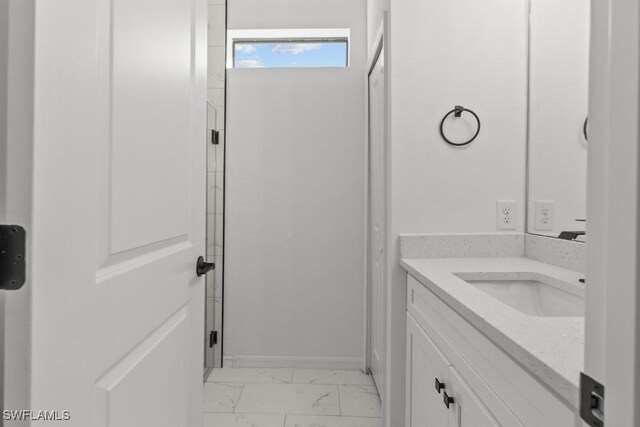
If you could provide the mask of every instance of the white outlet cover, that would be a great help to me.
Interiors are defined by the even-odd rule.
[[[555,202],[551,201],[545,201],[535,200],[534,225],[534,229],[538,231],[554,231]]]
[[[514,200],[499,200],[496,204],[496,228],[499,230],[517,230],[517,202]]]

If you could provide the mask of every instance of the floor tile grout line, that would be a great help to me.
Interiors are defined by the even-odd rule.
[[[233,408],[232,413],[236,413],[236,409],[239,403],[243,393],[244,393],[245,388],[247,384],[248,383],[243,383],[243,386],[241,391],[235,404]]]
[[[248,384],[246,385],[251,384],[272,385],[314,385],[312,384],[294,384],[290,383],[274,382],[254,382],[232,381],[210,381],[209,384]],[[321,385],[332,385],[330,384],[318,384]]]
[[[315,417],[322,418],[320,417],[333,418],[356,418],[361,419],[359,418],[374,420],[382,418],[380,417],[371,416],[353,415],[342,415],[320,414],[306,414],[288,413],[285,415],[294,415],[302,417]],[[251,413],[255,415],[260,414],[266,414],[264,413]],[[282,415],[280,414],[270,414],[273,415]],[[241,414],[249,414],[247,413],[238,413]],[[270,413],[265,413],[268,414]]]
[[[239,381],[228,380],[224,381],[207,381],[204,383],[211,384],[256,384],[293,385],[339,385],[347,387],[375,387],[369,384],[353,384],[331,383],[289,383],[277,382],[255,381]]]
[[[296,371],[323,371],[318,369],[294,368],[226,368],[226,370],[238,370],[236,371],[248,370],[261,369],[270,370],[291,371],[291,379],[289,383],[298,383],[294,382],[295,376]],[[346,385],[373,385],[369,375],[363,374],[368,380],[365,382],[336,382],[316,383],[315,381],[310,383],[300,382],[300,384],[322,384],[331,385],[335,384]],[[205,382],[222,382],[208,379],[215,374],[216,370],[213,370]],[[325,370],[331,372],[357,372],[354,370]],[[263,381],[258,381],[258,383],[263,383]]]

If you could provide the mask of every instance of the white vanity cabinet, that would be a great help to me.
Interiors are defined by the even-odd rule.
[[[409,314],[407,320],[407,394],[409,401],[407,407],[407,423],[409,427],[493,427],[501,426],[456,370],[439,350],[432,341]]]
[[[406,427],[507,427],[516,426],[539,427],[576,427],[582,425],[574,408],[547,388],[454,310],[412,276],[408,274],[407,345],[406,382],[407,386]]]

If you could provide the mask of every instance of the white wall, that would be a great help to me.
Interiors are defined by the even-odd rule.
[[[365,0],[307,0],[303,1],[297,0],[228,0],[227,29],[276,29],[299,28],[352,28],[352,34],[357,34],[356,43],[364,43],[364,37],[365,26],[363,21],[365,14]],[[364,45],[360,49],[364,49]]]
[[[362,360],[363,316],[365,85],[365,1],[230,0],[228,29],[308,28],[351,28],[351,67],[347,69],[234,69],[228,71],[227,120],[225,273],[225,335],[224,348],[225,356],[262,365],[282,360],[282,364],[339,362],[358,368]]]
[[[583,135],[583,124],[587,114],[588,99],[590,2],[586,0],[538,0],[531,3],[530,79],[529,170],[529,208],[528,231],[556,236],[563,230],[584,230],[585,224],[574,220],[586,217],[587,144]],[[554,202],[554,228],[548,232],[535,228],[535,200]]]
[[[526,9],[524,0],[494,0],[480,3],[470,0],[454,0],[445,2],[423,2],[394,6],[392,13],[392,101],[393,197],[394,223],[402,233],[473,232],[496,231],[496,200],[511,199],[518,201],[518,230],[524,230],[524,184],[526,113]],[[455,105],[462,105],[475,110],[482,122],[482,130],[476,141],[464,149],[446,145],[438,133],[439,120]]]
[[[404,425],[404,399],[406,278],[398,263],[398,235],[402,233],[471,233],[496,231],[496,200],[516,200],[518,205],[517,230],[524,231],[524,209],[526,132],[527,10],[525,0],[491,0],[480,3],[472,0],[397,2],[391,6],[391,34],[385,34],[391,79],[391,185],[390,254],[388,284],[388,342],[387,379],[385,410],[387,426]],[[482,130],[476,141],[464,149],[446,145],[439,135],[439,122],[454,105],[462,105],[476,111],[482,121]],[[453,135],[462,139],[476,128],[465,130],[461,126]]]

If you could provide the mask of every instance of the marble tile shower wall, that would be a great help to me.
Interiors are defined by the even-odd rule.
[[[207,197],[207,246],[206,251],[208,262],[215,262],[217,268],[206,277],[207,293],[207,306],[213,309],[213,330],[217,330],[219,342],[222,338],[222,277],[223,255],[224,169],[225,123],[225,75],[226,9],[225,0],[208,0],[208,83],[207,106],[207,123],[209,139],[212,129],[220,131],[220,145],[214,145],[208,140],[207,181],[208,192]],[[217,345],[214,349],[214,366],[219,367],[222,359],[221,346]]]

